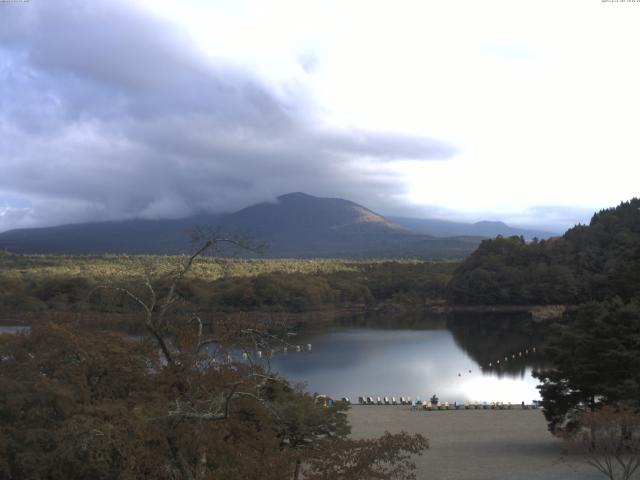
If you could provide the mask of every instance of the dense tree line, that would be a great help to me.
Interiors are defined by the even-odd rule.
[[[370,306],[378,302],[393,301],[421,304],[426,302],[445,299],[447,283],[456,264],[451,262],[415,262],[387,261],[356,264],[350,269],[312,273],[290,272],[272,272],[241,276],[232,275],[212,280],[196,273],[180,282],[179,291],[184,299],[202,311],[249,311],[253,310],[272,311],[301,312],[350,304]],[[86,276],[33,276],[0,278],[0,311],[11,312],[19,311],[38,312],[50,310],[55,311],[102,311],[129,312],[137,306],[132,301],[104,290],[96,291],[96,286],[109,282]],[[162,280],[153,280],[156,286],[162,289]]]
[[[448,287],[448,300],[458,304],[577,304],[593,300],[603,300],[617,296],[627,301],[640,293],[640,199],[635,198],[630,201],[622,203],[617,207],[600,211],[593,216],[588,226],[579,225],[569,230],[561,237],[527,243],[520,237],[500,238],[483,241],[478,250],[458,266]]]

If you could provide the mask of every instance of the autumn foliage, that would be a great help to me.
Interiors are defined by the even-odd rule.
[[[175,355],[173,365],[167,365],[153,341],[128,338],[117,334],[80,331],[72,324],[50,323],[34,326],[30,332],[0,336],[0,479],[92,479],[288,479],[303,471],[305,479],[352,478],[414,478],[410,456],[422,452],[427,445],[424,437],[388,434],[379,439],[356,441],[348,439],[349,428],[345,413],[347,406],[338,402],[331,408],[325,408],[311,395],[291,386],[284,380],[257,366],[238,362],[203,364],[201,356]]]

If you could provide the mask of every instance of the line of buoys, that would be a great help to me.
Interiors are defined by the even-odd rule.
[[[294,345],[290,347],[297,352],[301,352],[305,350],[307,351],[311,351],[312,349],[312,345],[313,344],[310,343],[306,344],[306,348],[302,345]],[[284,346],[282,349],[282,353],[288,354],[289,350],[289,346]],[[272,350],[273,353],[277,352],[274,350]]]
[[[508,354],[503,358],[499,359],[495,361],[495,366],[499,366],[501,362],[508,362],[509,360],[509,356]],[[515,360],[516,358],[516,354],[514,353],[510,356],[511,360]],[[517,357],[522,357],[523,355],[523,351],[519,351],[517,355]],[[489,368],[491,368],[494,364],[494,362],[489,362],[487,366]],[[525,355],[529,354],[529,350],[528,348],[524,350],[524,355]],[[536,347],[532,347],[531,350],[532,353],[536,353]]]
[[[255,357],[259,359],[263,358],[263,356],[270,358],[276,356],[277,350],[273,348],[267,351],[255,350]],[[306,344],[306,348],[302,345],[295,345],[290,347],[295,349],[295,352],[310,351],[312,350],[312,344],[308,343],[310,344]],[[245,361],[249,360],[251,352],[247,351],[242,351],[242,359]],[[289,346],[284,346],[282,349],[282,353],[287,354],[289,351]],[[232,356],[229,353],[226,357],[227,362],[231,363],[233,360]]]

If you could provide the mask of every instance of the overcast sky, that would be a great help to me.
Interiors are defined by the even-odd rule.
[[[640,175],[640,2],[604,2],[600,0],[367,1],[239,0],[32,0],[25,2],[0,2],[0,230],[92,220],[181,217],[200,211],[229,211],[293,191],[351,199],[382,213],[464,220],[503,220],[512,224],[562,228],[588,220],[592,211],[639,195]]]

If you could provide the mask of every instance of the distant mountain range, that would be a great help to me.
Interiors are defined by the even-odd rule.
[[[545,239],[551,237],[560,235],[560,232],[552,232],[540,230],[527,229],[511,227],[500,221],[482,221],[474,223],[469,223],[455,222],[438,219],[428,219],[388,216],[389,220],[410,230],[416,233],[424,233],[439,237],[448,237],[462,235],[480,236],[492,238],[501,235],[506,237],[511,236],[522,236],[529,241],[534,238]]]
[[[500,222],[484,222],[468,224],[436,220],[394,217],[386,218],[354,202],[336,198],[322,198],[300,193],[291,193],[278,197],[277,202],[256,204],[233,213],[221,215],[201,214],[183,219],[159,220],[132,220],[74,224],[52,227],[11,230],[0,234],[0,248],[19,253],[58,253],[81,254],[121,253],[140,254],[172,254],[188,251],[191,247],[188,231],[197,225],[215,226],[224,234],[237,234],[267,244],[266,257],[323,257],[374,258],[387,257],[438,258],[459,258],[470,254],[484,238],[498,235],[551,236],[542,232],[514,229]]]

